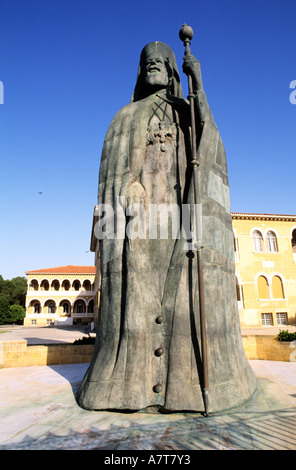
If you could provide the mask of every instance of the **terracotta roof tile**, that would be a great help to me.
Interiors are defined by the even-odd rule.
[[[66,265],[68,266],[64,266],[48,268],[26,271],[25,274],[95,274],[96,268],[95,266],[80,266]]]

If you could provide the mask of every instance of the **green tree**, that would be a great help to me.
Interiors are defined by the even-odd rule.
[[[13,304],[15,305],[11,305],[9,309],[9,317],[10,317],[8,321],[9,323],[13,322],[14,323],[22,321],[25,318],[26,312],[25,308],[20,305]]]
[[[15,322],[20,321],[25,317],[25,303],[27,288],[27,282],[26,278],[22,277],[16,277],[10,280],[5,280],[0,274],[0,324]],[[14,307],[11,310],[10,307]],[[16,307],[22,307],[20,308],[14,308]]]
[[[7,298],[6,295],[2,294],[0,294],[0,324],[4,324],[8,322],[10,316],[9,311],[10,306]]]
[[[27,282],[26,278],[22,277],[17,277],[10,280],[4,280],[2,276],[0,276],[0,294],[5,296],[8,300],[10,305],[15,305],[13,304],[21,305],[25,308],[25,302],[27,287]]]
[[[22,277],[17,277],[8,282],[10,282],[9,290],[10,288],[10,303],[11,305],[15,304],[25,306],[25,301],[27,289],[27,282],[26,278]]]

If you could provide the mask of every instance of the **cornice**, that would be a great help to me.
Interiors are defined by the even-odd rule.
[[[255,220],[264,220],[283,221],[296,221],[296,215],[275,214],[271,214],[251,213],[242,213],[232,212],[232,218],[238,220],[236,219]]]

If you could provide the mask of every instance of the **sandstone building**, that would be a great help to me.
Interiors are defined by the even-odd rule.
[[[278,326],[284,329],[286,325],[296,324],[296,215],[288,215],[244,213],[232,213],[234,236],[234,249],[236,272],[237,297],[241,328]],[[38,325],[88,323],[92,321],[97,325],[98,317],[98,308],[100,296],[100,272],[94,267],[99,265],[99,252],[97,240],[94,231],[98,219],[95,205],[94,212],[90,248],[95,255],[94,266],[65,266],[41,269],[26,272],[28,279],[28,287],[26,305],[27,314],[24,322],[25,326]]]
[[[296,324],[296,216],[292,215],[264,214],[238,213],[232,213],[234,233],[234,240],[236,271],[237,295],[240,319],[242,328],[267,326],[278,326],[284,329],[287,324]]]
[[[74,266],[70,265],[51,268],[39,269],[26,272],[28,279],[28,287],[26,301],[26,316],[24,320],[24,326],[43,326],[52,324],[59,325],[70,325],[80,323],[88,323],[92,321],[94,316],[95,294],[94,286],[95,272],[95,266]]]

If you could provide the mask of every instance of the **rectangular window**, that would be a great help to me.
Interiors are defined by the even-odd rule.
[[[37,321],[32,319],[31,321],[31,325],[36,325],[37,323]]]
[[[276,313],[277,319],[277,324],[280,325],[288,325],[288,319],[287,314],[286,312]]]
[[[272,313],[262,313],[261,316],[262,326],[273,326],[273,317]]]

